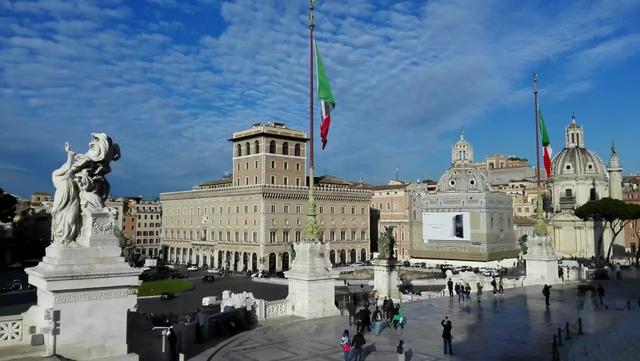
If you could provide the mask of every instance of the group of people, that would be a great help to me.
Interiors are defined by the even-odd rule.
[[[449,292],[449,296],[454,298],[454,291],[457,296],[459,302],[471,300],[471,287],[469,282],[457,281],[454,286],[454,283],[450,278],[447,283],[447,288]],[[502,276],[497,281],[495,276],[491,282],[493,290],[493,295],[504,295],[504,286]],[[483,286],[481,282],[476,282],[477,296],[477,301],[481,303],[481,298],[483,291]]]
[[[376,303],[375,309],[372,313],[368,304],[356,312],[355,304],[350,303],[348,307],[349,319],[349,325],[356,324],[356,332],[360,332],[364,333],[365,329],[370,332],[373,324],[376,335],[380,335],[383,327],[392,325],[395,329],[399,328],[404,328],[405,320],[404,309],[398,304],[394,304],[390,298],[385,297],[382,301],[378,300]]]

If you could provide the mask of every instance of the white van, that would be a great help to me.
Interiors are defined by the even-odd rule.
[[[203,297],[202,302],[202,306],[205,307],[210,307],[217,306],[221,304],[221,300],[216,296],[210,296],[206,297]]]

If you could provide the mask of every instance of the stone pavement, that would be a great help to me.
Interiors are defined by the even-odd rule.
[[[567,322],[575,323],[578,317],[576,302],[576,284],[553,285],[550,308],[545,307],[541,287],[527,287],[507,290],[504,298],[494,296],[485,290],[481,304],[477,302],[474,292],[471,302],[461,303],[448,297],[404,304],[407,324],[404,330],[385,329],[380,336],[375,336],[372,332],[366,333],[366,361],[396,360],[395,347],[399,338],[404,340],[408,353],[406,360],[416,361],[431,360],[478,360],[515,361],[551,359],[551,342],[554,331]],[[349,326],[346,315],[322,319],[306,320],[289,318],[271,321],[262,327],[239,335],[215,348],[196,356],[192,360],[248,361],[295,360],[316,361],[343,360],[337,339],[346,327],[353,336],[354,328]],[[613,306],[609,309],[594,312],[594,331],[605,329],[628,317],[630,313],[638,314],[638,299],[640,295],[640,281],[602,281],[606,291],[606,304]],[[453,346],[454,356],[443,356],[440,321],[447,315],[453,322]],[[617,306],[626,304],[626,299],[633,299],[634,310],[625,310]]]

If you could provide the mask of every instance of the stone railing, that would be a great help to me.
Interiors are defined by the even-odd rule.
[[[283,298],[282,300],[270,301],[266,301],[264,304],[265,309],[264,316],[265,319],[269,319],[286,316],[290,314],[288,300]]]
[[[0,346],[7,346],[14,345],[22,343],[23,333],[23,315],[13,315],[9,316],[0,316]]]

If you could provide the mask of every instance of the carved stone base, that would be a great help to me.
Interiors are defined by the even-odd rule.
[[[37,307],[43,316],[47,310],[59,311],[59,319],[56,335],[51,334],[51,322],[42,318],[36,325],[36,332],[45,334],[45,343],[50,351],[73,360],[123,359],[130,360],[137,360],[137,355],[128,353],[126,340],[127,320],[127,310],[136,306],[139,269],[130,268],[120,256],[120,249],[112,228],[108,228],[103,232],[98,230],[97,234],[85,234],[84,242],[95,246],[87,247],[76,244],[72,245],[53,245],[48,247],[43,261],[35,267],[26,270],[29,277],[29,283],[37,287]]]
[[[400,302],[401,296],[398,287],[399,283],[398,268],[398,262],[394,260],[375,260],[372,262],[374,270],[374,290],[378,292],[379,298],[390,297],[395,302]]]
[[[335,305],[335,280],[339,275],[332,270],[326,257],[326,245],[317,240],[304,240],[294,245],[296,255],[290,271],[284,272],[288,280],[289,293],[287,298],[293,315],[309,318],[318,318],[339,315],[339,311]]]
[[[560,282],[558,275],[558,259],[554,254],[553,249],[550,244],[550,238],[547,236],[533,236],[528,243],[528,253],[523,257],[526,261],[526,276],[524,282],[525,285],[555,284]]]

